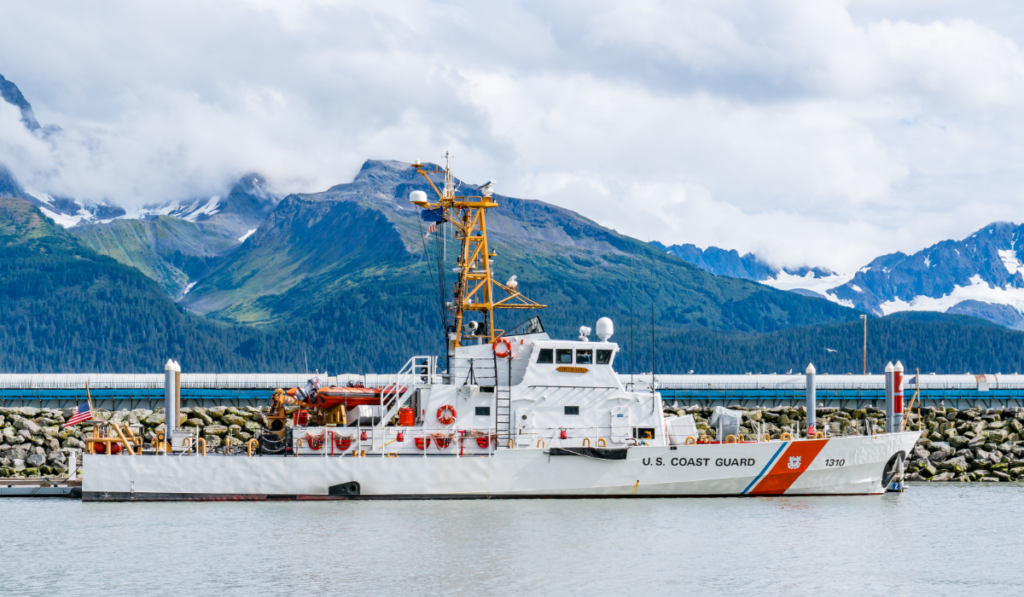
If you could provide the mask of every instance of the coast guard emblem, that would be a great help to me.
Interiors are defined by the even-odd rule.
[[[794,456],[789,458],[788,468],[794,470],[800,468],[801,462],[801,456]]]

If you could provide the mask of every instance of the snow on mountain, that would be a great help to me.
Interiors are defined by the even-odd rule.
[[[161,216],[170,216],[194,222],[205,220],[221,211],[221,195],[214,196],[183,201],[173,201],[146,205],[133,212],[121,216],[127,219],[144,219]]]
[[[1024,241],[1024,226],[1005,222],[991,224],[962,240],[946,240],[910,255],[896,253],[879,257],[852,274],[835,274],[819,268],[798,270],[774,269],[750,254],[741,258],[735,251],[729,252],[712,247],[703,252],[691,245],[678,245],[665,249],[715,274],[753,279],[775,288],[822,298],[880,316],[903,311],[933,311],[974,316],[1014,329],[1024,329]]]
[[[795,275],[781,270],[773,277],[757,281],[780,290],[795,291],[804,290],[814,295],[851,308],[855,306],[852,300],[838,298],[834,293],[829,292],[853,280],[854,274],[833,274],[821,276],[812,270],[803,275]]]
[[[54,197],[46,193],[35,191],[26,191],[24,198],[34,204],[48,217],[64,228],[70,228],[83,223],[106,223],[126,214],[122,208],[104,203],[98,203],[66,198]]]

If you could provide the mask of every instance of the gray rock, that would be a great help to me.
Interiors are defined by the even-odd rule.
[[[28,431],[30,435],[37,435],[42,433],[42,427],[29,419],[19,418],[14,421],[15,428]]]
[[[51,451],[47,456],[45,460],[49,463],[64,463],[67,459],[66,455],[60,450]]]
[[[4,454],[5,457],[15,460],[23,460],[27,457],[28,453],[27,449],[18,446],[7,450]]]
[[[183,426],[203,428],[206,424],[202,419],[198,418],[191,418],[186,420],[183,424]]]
[[[86,446],[86,444],[80,440],[74,437],[67,437],[63,442],[63,447],[67,448],[71,448],[84,449]]]
[[[163,424],[165,421],[165,415],[162,413],[154,413],[144,418],[142,422],[148,427],[154,427]]]
[[[207,425],[203,430],[203,437],[216,436],[222,436],[228,433],[228,427],[221,425]]]
[[[969,445],[970,439],[966,437],[958,435],[954,435],[948,438],[949,444],[954,448],[958,449],[963,448]]]
[[[15,471],[21,471],[26,468],[24,459],[13,459],[11,468]]]
[[[919,459],[928,459],[930,455],[930,452],[918,444],[913,450],[912,454],[912,458]]]
[[[936,467],[929,462],[926,461],[924,466],[920,468],[918,472],[922,477],[926,478],[930,478],[934,476],[938,473]]]
[[[944,482],[952,480],[954,477],[954,473],[946,471],[948,472],[943,472],[936,475],[930,478],[930,481],[935,482]]]
[[[15,429],[12,427],[5,427],[2,432],[3,436],[3,441],[6,443],[12,443],[15,441],[16,433]]]
[[[42,465],[46,463],[46,459],[43,455],[36,453],[31,453],[25,460],[25,464],[31,467],[37,468]]]
[[[221,419],[222,424],[233,426],[238,426],[239,428],[246,423],[246,419],[234,414],[225,414]]]
[[[962,473],[967,471],[969,467],[964,457],[957,457],[951,458],[941,463],[938,467],[943,470],[950,470],[956,473]]]
[[[993,476],[997,478],[1001,481],[1012,481],[1011,476],[1005,472],[997,470],[989,472]]]
[[[1006,440],[1008,436],[1008,432],[1002,429],[994,429],[992,430],[988,430],[985,434],[991,442],[998,444]]]

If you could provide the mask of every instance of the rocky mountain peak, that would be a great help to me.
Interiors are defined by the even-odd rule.
[[[30,130],[35,131],[41,128],[35,117],[31,106],[17,86],[13,82],[8,80],[2,75],[0,75],[0,97],[8,103],[13,105],[21,110],[21,119],[25,126]]]

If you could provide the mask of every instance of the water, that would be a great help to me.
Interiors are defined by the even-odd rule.
[[[1001,595],[1024,593],[1024,485],[968,485],[913,485],[905,494],[870,497],[752,499],[681,499],[95,504],[66,500],[0,499],[0,594],[5,595],[319,595],[627,595],[649,594],[724,595],[963,595],[966,589]]]

